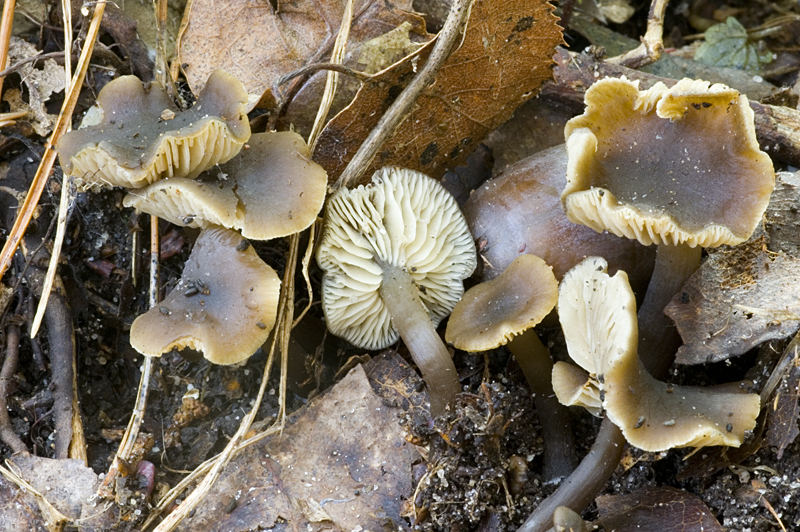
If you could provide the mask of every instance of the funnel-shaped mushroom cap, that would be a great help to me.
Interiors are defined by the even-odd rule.
[[[600,417],[602,412],[602,403],[599,384],[587,371],[569,363],[559,361],[554,364],[552,372],[552,382],[553,390],[560,403],[567,406],[579,406],[584,408],[596,417]]]
[[[124,205],[158,216],[178,225],[201,227],[217,225],[240,230],[243,236],[260,241],[289,235],[304,230],[313,223],[322,207],[326,195],[327,175],[323,168],[311,160],[309,148],[298,134],[293,132],[270,132],[251,135],[244,151],[226,163],[204,172],[195,180],[183,178],[165,178],[143,189],[133,191],[124,199]]]
[[[519,255],[499,277],[475,286],[467,291],[452,311],[447,327],[446,340],[457,348],[470,352],[485,351],[505,344],[515,336],[536,325],[552,310],[558,300],[558,284],[551,268],[539,257],[532,255]]]
[[[675,447],[721,445],[740,446],[746,431],[754,429],[759,410],[759,396],[755,394],[733,393],[737,385],[711,388],[671,385],[656,380],[645,370],[636,353],[638,335],[634,297],[623,271],[608,277],[606,263],[602,258],[590,257],[567,273],[559,290],[558,311],[570,355],[585,370],[595,375],[603,394],[603,405],[610,419],[618,426],[631,444],[646,451],[660,451]]]
[[[57,148],[65,173],[84,179],[84,183],[139,188],[166,176],[195,177],[211,166],[226,161],[237,154],[250,136],[250,128],[246,113],[247,94],[239,80],[220,70],[213,73],[194,106],[186,111],[178,111],[164,89],[155,85],[146,90],[136,76],[123,76],[111,82],[102,89],[96,101],[104,114],[99,124],[67,133],[58,141]]]
[[[139,352],[148,356],[158,356],[173,349],[188,347],[202,352],[207,359],[216,364],[234,364],[251,356],[266,340],[275,322],[280,286],[280,281],[274,270],[263,262],[248,243],[237,232],[218,228],[203,231],[197,240],[177,286],[165,300],[135,320],[130,331],[131,344]]]
[[[357,346],[369,349],[381,349],[397,341],[398,334],[391,321],[389,313],[378,292],[383,279],[382,263],[405,269],[419,289],[419,296],[435,325],[448,315],[463,294],[463,279],[469,276],[477,265],[475,247],[465,221],[454,199],[438,182],[423,174],[411,170],[389,167],[375,172],[370,185],[351,189],[341,189],[331,196],[326,207],[325,225],[317,255],[318,262],[325,272],[322,285],[322,302],[329,329]]]
[[[569,156],[567,185],[562,197],[569,219],[600,231],[607,230],[617,235],[635,239],[646,245],[666,243],[708,247],[740,243],[748,238],[763,214],[774,186],[774,171],[769,157],[760,150],[755,134],[752,111],[745,96],[723,85],[684,79],[671,88],[659,83],[646,91],[638,91],[638,84],[624,79],[607,78],[593,85],[585,94],[586,112],[568,122],[565,131]]]

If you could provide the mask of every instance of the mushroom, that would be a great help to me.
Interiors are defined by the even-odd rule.
[[[452,311],[446,331],[446,340],[457,348],[470,352],[479,352],[507,345],[520,366],[533,392],[545,440],[545,476],[547,480],[566,476],[574,469],[575,461],[571,452],[573,447],[568,411],[554,398],[551,377],[553,365],[549,351],[542,343],[533,327],[551,312],[558,299],[558,283],[550,267],[538,256],[525,254],[517,257],[500,276],[475,286],[468,290]]]
[[[484,260],[483,280],[493,279],[503,272],[514,259],[523,253],[541,257],[552,269],[559,282],[568,270],[588,256],[604,256],[608,261],[613,272],[620,268],[630,273],[632,284],[644,290],[650,277],[655,256],[653,250],[636,242],[607,233],[599,233],[587,227],[569,221],[561,204],[560,195],[566,185],[567,163],[567,150],[563,144],[542,151],[507,167],[496,177],[488,181],[472,193],[462,207],[472,233],[479,243],[480,253]]]
[[[180,177],[164,178],[143,189],[132,191],[124,198],[124,205],[161,217],[177,225],[200,227],[215,225],[241,230],[242,235],[250,239],[265,240],[286,236],[305,229],[315,221],[325,199],[327,180],[326,170],[311,160],[309,148],[300,136],[293,132],[269,132],[252,135],[243,151],[228,162],[204,172],[194,180]]]
[[[340,189],[329,198],[317,258],[324,272],[321,299],[329,330],[360,348],[382,349],[402,338],[427,383],[433,415],[440,415],[461,389],[454,364],[435,327],[451,311],[463,293],[462,281],[472,273],[476,264],[476,253],[471,235],[454,199],[438,182],[419,172],[388,166],[374,173],[371,185],[350,189]]]
[[[99,93],[97,103],[102,112],[102,119],[95,125],[67,133],[56,143],[62,166],[67,174],[83,179],[84,183],[138,188],[151,183],[165,176],[195,177],[211,166],[228,160],[239,152],[251,133],[246,111],[247,93],[239,81],[221,69],[212,74],[193,107],[185,111],[178,110],[163,88],[152,84],[147,90],[136,76],[123,76],[107,84]]]
[[[247,241],[234,231],[221,228],[212,228],[201,231],[177,285],[161,303],[136,319],[131,327],[130,338],[133,348],[147,356],[157,356],[174,349],[189,348],[203,352],[204,356],[213,363],[227,365],[239,362],[251,356],[266,340],[275,322],[280,286],[280,281],[275,271],[261,260]]]
[[[602,411],[602,403],[599,383],[586,370],[569,363],[559,361],[554,364],[552,371],[552,387],[559,402],[567,406],[578,406],[582,407],[595,417],[601,417]]]
[[[619,271],[612,277],[608,275],[606,260],[591,256],[566,274],[559,289],[558,310],[570,357],[580,366],[594,376],[600,387],[602,404],[610,420],[620,428],[629,443],[645,451],[661,451],[678,447],[700,447],[714,445],[740,446],[747,432],[755,427],[760,408],[760,395],[741,393],[738,383],[709,388],[668,384],[657,380],[644,368],[637,354],[638,332],[635,299],[624,271]]]
[[[774,185],[774,171],[769,157],[760,150],[755,134],[752,111],[745,96],[723,85],[685,78],[669,89],[660,82],[647,91],[638,91],[638,83],[627,80],[606,78],[593,85],[585,94],[586,112],[568,122],[565,130],[569,160],[567,172],[568,183],[561,197],[569,219],[598,231],[605,231],[636,240],[646,245],[657,244],[656,266],[638,317],[642,334],[640,350],[646,368],[656,376],[665,376],[680,339],[662,310],[699,264],[702,247],[738,244],[747,239],[761,219]]]

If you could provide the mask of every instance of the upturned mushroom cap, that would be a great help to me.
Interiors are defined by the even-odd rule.
[[[309,148],[300,136],[293,132],[269,132],[252,135],[241,153],[226,163],[203,173],[194,180],[185,178],[164,178],[145,188],[130,192],[124,200],[124,205],[161,217],[177,225],[196,227],[206,227],[217,225],[240,230],[243,236],[260,241],[289,235],[304,230],[313,223],[322,207],[326,195],[327,175],[323,168],[311,160]]]
[[[468,290],[452,311],[447,325],[446,340],[457,348],[470,352],[486,351],[505,344],[516,336],[541,322],[555,306],[558,298],[558,283],[550,267],[539,257],[532,255],[519,255],[499,277],[477,285]]]
[[[606,263],[602,258],[591,257],[579,264],[565,276],[559,290],[558,311],[570,355],[576,363],[595,376],[601,388],[603,404],[608,416],[621,430],[630,444],[648,451],[660,451],[675,447],[721,445],[738,446],[743,442],[745,432],[754,428],[759,411],[759,396],[755,394],[733,393],[737,385],[711,388],[671,385],[654,379],[643,367],[636,352],[638,334],[634,297],[623,271],[608,277]]]
[[[83,179],[84,183],[139,188],[166,176],[195,177],[211,166],[224,162],[237,154],[250,136],[250,128],[246,112],[247,94],[239,80],[220,70],[213,73],[194,106],[186,111],[179,111],[163,89],[155,84],[147,90],[136,76],[123,76],[111,82],[102,89],[96,101],[102,112],[102,120],[96,125],[66,133],[58,142],[57,148],[62,166],[67,174]]]
[[[274,270],[261,260],[247,241],[234,231],[218,228],[203,230],[197,240],[178,284],[165,300],[135,320],[130,331],[131,344],[139,352],[148,356],[158,356],[173,349],[188,347],[202,352],[207,359],[216,364],[234,364],[251,356],[266,340],[275,322],[280,286],[280,281]]]
[[[550,266],[559,282],[568,270],[588,256],[603,256],[608,260],[612,272],[621,269],[629,273],[633,286],[645,288],[650,277],[655,255],[654,250],[631,240],[607,233],[599,233],[588,227],[570,222],[562,207],[560,195],[566,185],[567,153],[564,144],[545,150],[511,165],[473,192],[462,207],[471,231],[480,244],[480,254],[484,259],[483,280],[496,278],[518,256],[523,253],[539,256]]]
[[[373,175],[371,184],[353,189],[341,189],[329,198],[326,210],[326,220],[316,259],[325,272],[322,284],[322,303],[329,329],[335,334],[362,348],[382,349],[397,341],[398,335],[385,305],[378,292],[383,280],[382,263],[402,268],[408,273],[419,290],[419,296],[435,326],[448,315],[463,294],[463,279],[471,274],[476,264],[475,247],[465,221],[454,199],[438,182],[418,172],[389,166],[378,171]]]
[[[774,171],[769,157],[760,150],[755,134],[752,111],[745,96],[723,85],[685,78],[669,89],[660,82],[647,91],[638,91],[638,84],[625,79],[606,78],[593,85],[585,94],[586,112],[568,122],[565,131],[569,160],[567,172],[568,184],[561,196],[570,221],[637,240],[646,245],[664,243],[708,247],[740,243],[748,238],[763,214],[774,186]]]
[[[554,364],[552,372],[552,386],[558,400],[561,404],[568,406],[579,406],[584,408],[594,416],[600,417],[602,412],[602,403],[599,384],[588,372],[581,368],[569,363],[559,361]]]

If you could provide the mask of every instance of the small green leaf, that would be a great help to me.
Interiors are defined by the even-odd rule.
[[[705,41],[696,51],[694,59],[704,64],[723,67],[730,67],[753,72],[758,72],[762,66],[773,60],[773,54],[769,51],[760,51],[757,44],[749,40],[746,29],[733,17],[729,17],[725,23],[717,24],[709,28],[705,33]]]

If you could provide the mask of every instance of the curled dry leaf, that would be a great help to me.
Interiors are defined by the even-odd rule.
[[[23,65],[18,72],[27,90],[27,104],[23,99],[23,95],[21,89],[7,89],[4,94],[3,99],[9,103],[11,111],[28,111],[27,119],[39,136],[46,136],[51,132],[55,122],[56,116],[48,113],[45,104],[54,92],[63,91],[65,84],[64,67],[58,65],[54,59],[47,59],[42,64],[42,68],[36,68],[33,62]],[[36,56],[39,52],[35,46],[17,37],[11,37],[9,48],[9,64],[12,65],[20,61]]]
[[[775,254],[766,250],[763,237],[758,237],[740,246],[710,252],[708,258],[666,308],[665,313],[675,322],[684,343],[677,353],[676,361],[680,364],[701,364],[720,361],[744,353],[766,341],[786,337],[794,333],[800,324],[800,303],[793,287],[800,286],[800,260],[783,254]]]
[[[378,167],[396,165],[421,171],[439,179],[447,169],[462,164],[474,146],[499,125],[509,118],[514,110],[533,95],[543,81],[551,77],[552,56],[556,46],[562,42],[562,32],[553,13],[553,6],[541,0],[475,0],[463,42],[450,56],[427,89],[419,97],[414,108],[376,156],[371,167],[363,175],[367,179]],[[365,84],[351,105],[334,118],[323,131],[316,147],[317,160],[328,170],[329,179],[334,182],[382,115],[413,77],[418,66],[426,59],[431,48],[429,44],[417,55],[404,60]]]
[[[178,53],[188,82],[195,95],[201,90],[210,74],[217,68],[224,68],[243,83],[249,95],[248,112],[256,105],[266,91],[272,88],[280,77],[311,63],[326,61],[334,44],[344,9],[345,0],[301,0],[290,2],[277,2],[277,11],[271,2],[248,0],[233,0],[226,2],[223,9],[215,0],[195,0],[187,5],[178,42]],[[423,34],[424,24],[420,16],[413,14],[412,1],[402,0],[398,2],[355,0],[347,50],[352,51],[353,46],[384,34],[408,21]]]
[[[659,488],[650,488],[628,495],[610,495],[598,497],[596,501],[600,515],[600,521],[605,529],[617,532],[629,532],[647,530],[657,530],[661,532],[724,532],[711,511],[699,497],[671,487],[661,487]]]

